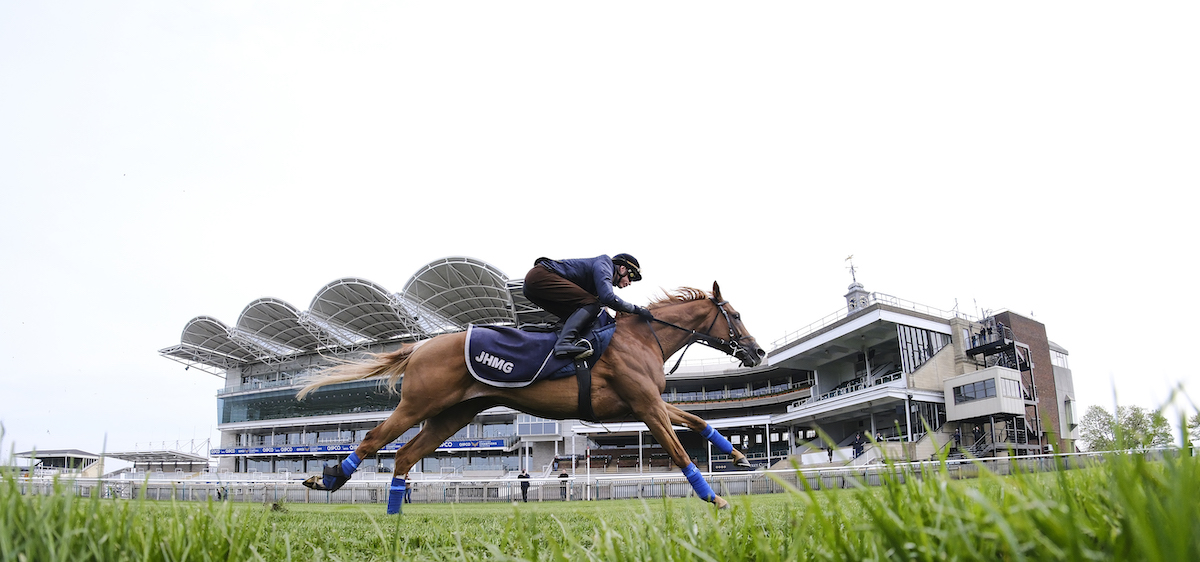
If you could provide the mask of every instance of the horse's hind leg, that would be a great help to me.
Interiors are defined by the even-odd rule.
[[[418,401],[402,399],[400,403],[387,419],[369,431],[354,452],[337,465],[325,467],[321,477],[312,477],[305,481],[304,485],[315,490],[335,491],[341,488],[350,478],[357,469],[362,459],[370,458],[389,443],[442,406],[423,402],[421,407],[412,406]]]
[[[399,514],[407,485],[405,479],[410,469],[416,462],[435,451],[447,439],[472,420],[477,413],[485,408],[487,404],[464,402],[451,407],[429,419],[415,437],[396,452],[393,476],[389,491],[387,514]]]
[[[708,440],[722,453],[731,455],[736,465],[745,468],[750,468],[750,464],[744,454],[736,450],[728,440],[703,419],[668,403],[667,408],[672,423],[685,425],[693,431],[700,434]]]

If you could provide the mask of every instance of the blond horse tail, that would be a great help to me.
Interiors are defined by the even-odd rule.
[[[297,399],[303,400],[308,394],[319,388],[332,384],[372,378],[388,377],[388,387],[390,392],[397,393],[396,386],[404,373],[412,354],[423,342],[407,344],[398,350],[385,353],[369,354],[366,359],[359,361],[343,361],[331,367],[323,369],[308,382],[297,394]]]

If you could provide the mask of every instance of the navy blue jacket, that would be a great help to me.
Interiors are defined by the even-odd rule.
[[[590,293],[597,296],[601,303],[620,312],[632,313],[636,307],[619,298],[613,290],[613,264],[611,258],[607,255],[602,255],[594,258],[555,260],[548,260],[544,262],[552,271],[569,280]]]

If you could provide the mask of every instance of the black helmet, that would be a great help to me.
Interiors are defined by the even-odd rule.
[[[621,253],[612,257],[613,265],[624,265],[629,273],[630,281],[633,282],[640,281],[642,277],[638,260],[631,255],[626,253]]]

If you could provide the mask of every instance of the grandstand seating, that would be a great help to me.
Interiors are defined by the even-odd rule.
[[[618,469],[637,469],[639,460],[637,454],[626,454],[618,457],[616,465]]]

